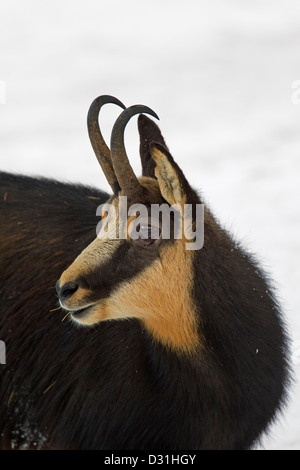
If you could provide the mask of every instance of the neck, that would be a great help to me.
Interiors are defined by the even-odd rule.
[[[168,349],[173,351],[181,355],[189,355],[197,353],[201,348],[201,343],[196,324],[194,312],[174,311],[165,311],[158,314],[143,317],[142,321],[145,327],[152,338]]]

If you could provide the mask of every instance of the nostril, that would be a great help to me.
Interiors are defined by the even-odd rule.
[[[60,287],[59,286],[58,282],[56,285],[57,292],[61,300],[62,299],[66,299],[66,298],[71,296],[72,295],[77,291],[79,286],[74,282],[69,282]]]

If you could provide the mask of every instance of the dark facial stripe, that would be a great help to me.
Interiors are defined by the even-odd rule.
[[[91,273],[79,278],[80,284],[84,286],[92,291],[89,300],[93,302],[109,296],[113,290],[117,288],[122,282],[130,280],[153,263],[158,258],[158,248],[155,244],[148,247],[144,247],[132,241],[124,240],[109,259],[98,267],[93,269]]]

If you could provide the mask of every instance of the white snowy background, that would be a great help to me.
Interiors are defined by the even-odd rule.
[[[300,449],[300,278],[299,274],[300,228],[299,182],[300,158],[300,0],[153,0],[149,1],[137,0],[0,0],[0,170],[52,177],[62,180],[86,183],[109,190],[89,143],[86,127],[86,115],[91,101],[100,94],[114,94],[127,105],[142,103],[153,108],[160,117],[160,126],[172,153],[193,185],[202,191],[208,203],[223,224],[237,235],[250,250],[256,253],[277,284],[293,343],[295,382],[288,407],[258,448],[263,449]],[[134,169],[140,174],[136,121],[135,117],[126,129],[126,144]],[[101,124],[108,142],[111,127],[120,110],[108,104],[101,114]]]

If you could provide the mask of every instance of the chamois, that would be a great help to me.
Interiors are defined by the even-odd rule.
[[[98,206],[107,203],[117,211],[121,196],[126,196],[128,208],[141,203],[148,209],[154,204],[203,205],[203,198],[190,185],[171,155],[157,124],[145,114],[157,117],[151,109],[141,105],[126,107],[116,98],[104,94],[93,101],[88,114],[88,131],[93,148],[113,192],[112,196],[93,188],[1,172],[0,242],[1,304],[0,338],[6,345],[6,365],[0,365],[0,441],[2,449],[192,450],[201,449],[252,449],[285,405],[290,375],[289,369],[288,338],[282,313],[269,280],[252,254],[248,254],[229,232],[223,229],[205,204],[203,248],[195,250],[186,249],[184,237],[177,239],[172,231],[170,238],[154,237],[148,225],[136,227],[140,236],[108,237],[96,236],[95,229],[99,221]],[[142,177],[135,176],[125,150],[124,131],[129,119],[138,114]],[[112,129],[110,150],[103,139],[98,122],[99,110],[105,103],[113,103],[123,108]],[[102,222],[107,216],[103,205]],[[125,224],[129,231],[130,217]]]

